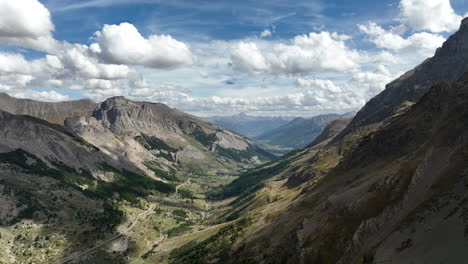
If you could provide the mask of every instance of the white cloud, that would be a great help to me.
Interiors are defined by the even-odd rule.
[[[359,108],[368,100],[383,90],[387,84],[399,75],[401,73],[392,73],[384,65],[379,65],[373,72],[356,72],[348,82],[337,85],[330,80],[308,79],[298,78],[296,84],[299,88],[306,89],[310,100],[313,102],[318,102],[322,104],[336,107],[339,110],[345,108]]]
[[[426,57],[433,55],[436,49],[442,45],[445,40],[441,35],[423,32],[413,34],[406,38],[403,37],[395,33],[392,29],[386,30],[379,26],[375,22],[371,22],[366,25],[358,25],[360,30],[365,33],[370,37],[370,41],[374,43],[377,47],[399,52],[414,52]]]
[[[270,70],[270,66],[264,56],[258,48],[256,44],[252,42],[239,42],[236,46],[232,48],[231,53],[231,58],[234,68],[242,72],[253,73],[260,73],[265,72]]]
[[[378,65],[374,71],[370,72],[359,72],[354,74],[351,79],[347,84],[348,88],[356,93],[357,93],[357,97],[362,98],[367,101],[373,97],[377,94],[384,90],[385,86],[400,75],[403,73],[401,72],[392,72],[386,67],[382,65]]]
[[[291,74],[298,74],[324,72],[351,72],[359,69],[359,60],[362,58],[358,52],[347,47],[345,41],[349,39],[349,36],[326,32],[321,32],[297,36],[291,40],[290,44],[267,44],[261,48],[254,42],[240,42],[231,49],[231,58],[234,68],[240,71],[248,73]]]
[[[342,89],[334,84],[332,81],[328,80],[321,80],[317,79],[309,80],[301,78],[298,78],[297,83],[299,87],[315,88],[320,90],[324,90],[328,92],[334,93],[338,93],[342,92]]]
[[[261,32],[260,37],[261,37],[263,38],[272,36],[272,32],[270,30],[266,29],[265,30]]]
[[[18,73],[33,72],[37,70],[39,70],[36,64],[28,62],[21,54],[1,53],[0,54],[0,72],[4,74],[11,73]]]
[[[20,98],[28,98],[36,100],[52,102],[57,102],[70,100],[70,98],[66,95],[61,94],[53,90],[49,91],[29,91],[25,92],[25,91],[13,93],[13,96]]]
[[[62,51],[57,54],[58,61],[58,65],[63,65],[64,70],[68,72],[68,75],[79,75],[85,78],[110,79],[118,79],[129,78],[135,72],[126,65],[107,64],[101,63],[92,54],[89,48],[84,45],[77,44],[73,45],[70,45]]]
[[[459,27],[462,17],[456,14],[451,5],[449,0],[401,0],[400,4],[401,14],[404,18],[404,22],[410,26],[415,30],[428,30],[432,32],[451,32],[455,30]]]
[[[53,38],[52,33],[54,26],[51,20],[49,11],[38,0],[2,0],[0,3],[0,43],[8,45],[17,45],[45,51],[51,51],[57,48],[57,41]]]
[[[114,64],[142,65],[147,67],[165,69],[173,68],[184,65],[189,65],[194,62],[194,58],[187,45],[174,39],[168,35],[150,35],[147,39],[143,37],[133,25],[128,23],[122,23],[119,25],[105,25],[102,30],[95,33],[98,43],[91,45],[91,50],[97,54],[104,62]]]

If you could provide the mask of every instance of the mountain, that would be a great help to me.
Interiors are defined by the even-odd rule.
[[[264,151],[255,143],[243,137],[213,125],[198,118],[168,107],[163,104],[131,101],[123,97],[112,97],[100,104],[89,117],[72,117],[65,120],[65,127],[69,130],[102,149],[108,155],[118,157],[124,156],[129,160],[133,161],[137,166],[151,174],[151,170],[169,170],[181,167],[191,167],[189,169],[206,170],[236,166],[240,163],[255,164],[273,157],[272,155]],[[160,163],[157,168],[147,165],[155,162]]]
[[[305,146],[312,142],[322,131],[326,125],[335,120],[341,118],[352,117],[355,113],[348,113],[343,115],[333,114],[321,115],[309,118],[304,118],[300,117],[296,118],[284,125],[255,137],[259,142],[271,145],[276,145],[291,148],[300,148]]]
[[[209,117],[206,119],[212,122],[219,126],[239,134],[250,138],[254,138],[259,135],[284,125],[293,119],[293,117],[280,117],[258,116],[251,116],[244,113],[239,113],[241,114],[230,116],[219,116]]]
[[[228,224],[211,237],[193,241],[173,251],[171,263],[409,263],[463,263],[468,257],[466,228],[467,224],[468,196],[467,190],[468,174],[468,75],[459,69],[461,58],[466,58],[468,35],[465,18],[459,31],[444,44],[434,57],[411,72],[412,76],[428,76],[419,83],[408,74],[397,80],[402,86],[392,82],[384,92],[368,103],[347,126],[347,121],[332,123],[311,145],[246,172],[231,183],[213,192],[212,198],[229,199],[231,207],[219,214]],[[435,63],[442,55],[454,61],[446,60],[446,64]],[[458,74],[448,81],[446,73],[452,70]],[[383,102],[381,108],[377,108],[377,101]],[[401,89],[399,94],[394,94],[394,89]],[[424,68],[431,64],[437,68]],[[374,116],[369,109],[377,110]]]
[[[64,120],[68,117],[73,116],[85,116],[90,115],[92,111],[96,108],[97,104],[90,100],[85,99],[81,100],[63,102],[53,103],[36,101],[28,99],[20,99],[12,97],[4,93],[0,93],[0,109],[1,109],[10,113],[21,115],[27,115],[36,117],[54,123],[63,125]]]

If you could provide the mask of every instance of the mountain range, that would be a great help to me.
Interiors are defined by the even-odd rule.
[[[263,116],[254,116],[248,115],[244,113],[241,113],[237,115],[227,116],[218,116],[208,117],[205,119],[219,126],[229,130],[233,132],[247,137],[252,139],[262,134],[277,128],[288,123],[295,118],[293,117],[285,117]]]
[[[342,115],[334,114],[320,115],[309,118],[297,117],[286,124],[257,136],[253,138],[262,143],[293,149],[302,148],[309,144],[323,131],[324,127],[334,120],[344,118],[349,118],[353,117],[355,113],[348,113]]]
[[[279,117],[257,116],[250,116],[244,113],[232,116],[220,116],[205,118],[209,121],[221,127],[252,139],[262,144],[263,147],[272,153],[279,155],[284,154],[292,150],[304,147],[315,139],[321,133],[325,126],[334,120],[342,118],[349,118],[354,116],[355,112],[350,112],[342,115],[338,114],[328,114],[310,117]]]

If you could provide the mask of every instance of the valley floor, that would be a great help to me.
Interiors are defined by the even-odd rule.
[[[136,206],[124,201],[118,202],[118,206],[125,216],[125,221],[115,228],[114,232],[96,231],[88,236],[86,232],[79,234],[83,229],[75,217],[61,217],[60,221],[52,222],[48,224],[37,223],[32,220],[23,220],[11,226],[5,225],[0,228],[0,263],[123,263],[170,263],[169,255],[173,249],[177,248],[193,240],[201,240],[211,236],[228,223],[218,224],[213,223],[213,216],[225,206],[219,203],[213,204],[206,198],[206,193],[216,187],[229,183],[237,177],[226,175],[198,175],[192,174],[185,177],[178,175],[180,182],[175,188],[176,192],[169,194],[153,194],[143,198],[139,198],[140,204]],[[21,175],[1,172],[0,178],[21,190],[22,186],[18,181],[25,181],[24,186],[42,186],[45,196],[47,192],[54,193],[54,180],[27,174]],[[75,192],[71,192],[70,196],[75,196]],[[62,210],[59,214],[68,214]],[[63,199],[57,194],[58,200]],[[68,190],[62,190],[65,194]]]

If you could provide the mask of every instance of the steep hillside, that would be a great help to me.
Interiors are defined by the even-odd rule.
[[[345,129],[350,122],[351,122],[352,118],[345,117],[333,121],[329,124],[322,130],[321,134],[316,137],[309,145],[311,147],[315,147],[324,142],[331,139],[337,135],[344,129]]]
[[[244,113],[239,113],[241,114],[230,116],[217,116],[205,118],[208,120],[223,128],[227,129],[241,135],[251,138],[258,136],[266,132],[277,128],[291,121],[294,117],[281,117],[259,116],[251,116]]]
[[[36,101],[28,99],[20,99],[12,97],[4,93],[0,93],[0,109],[12,113],[12,114],[33,116],[47,121],[53,123],[63,125],[64,120],[68,117],[73,116],[86,116],[90,115],[97,105],[97,104],[89,100],[84,99],[82,100],[53,103]]]
[[[18,116],[0,110],[0,135],[2,139],[0,143],[0,152],[10,152],[19,149],[32,153],[52,167],[61,164],[75,170],[84,172],[89,174],[98,173],[99,167],[101,163],[111,163],[120,167],[125,166],[125,161],[115,162],[108,158],[96,147],[88,143],[81,138],[68,132],[62,127],[43,120],[28,116]],[[127,162],[128,170],[131,166]]]
[[[344,115],[332,114],[322,115],[309,118],[297,118],[282,126],[255,137],[258,141],[266,144],[292,148],[301,148],[311,143],[322,131],[326,125],[335,120],[341,118],[352,117],[355,113],[349,113]]]

